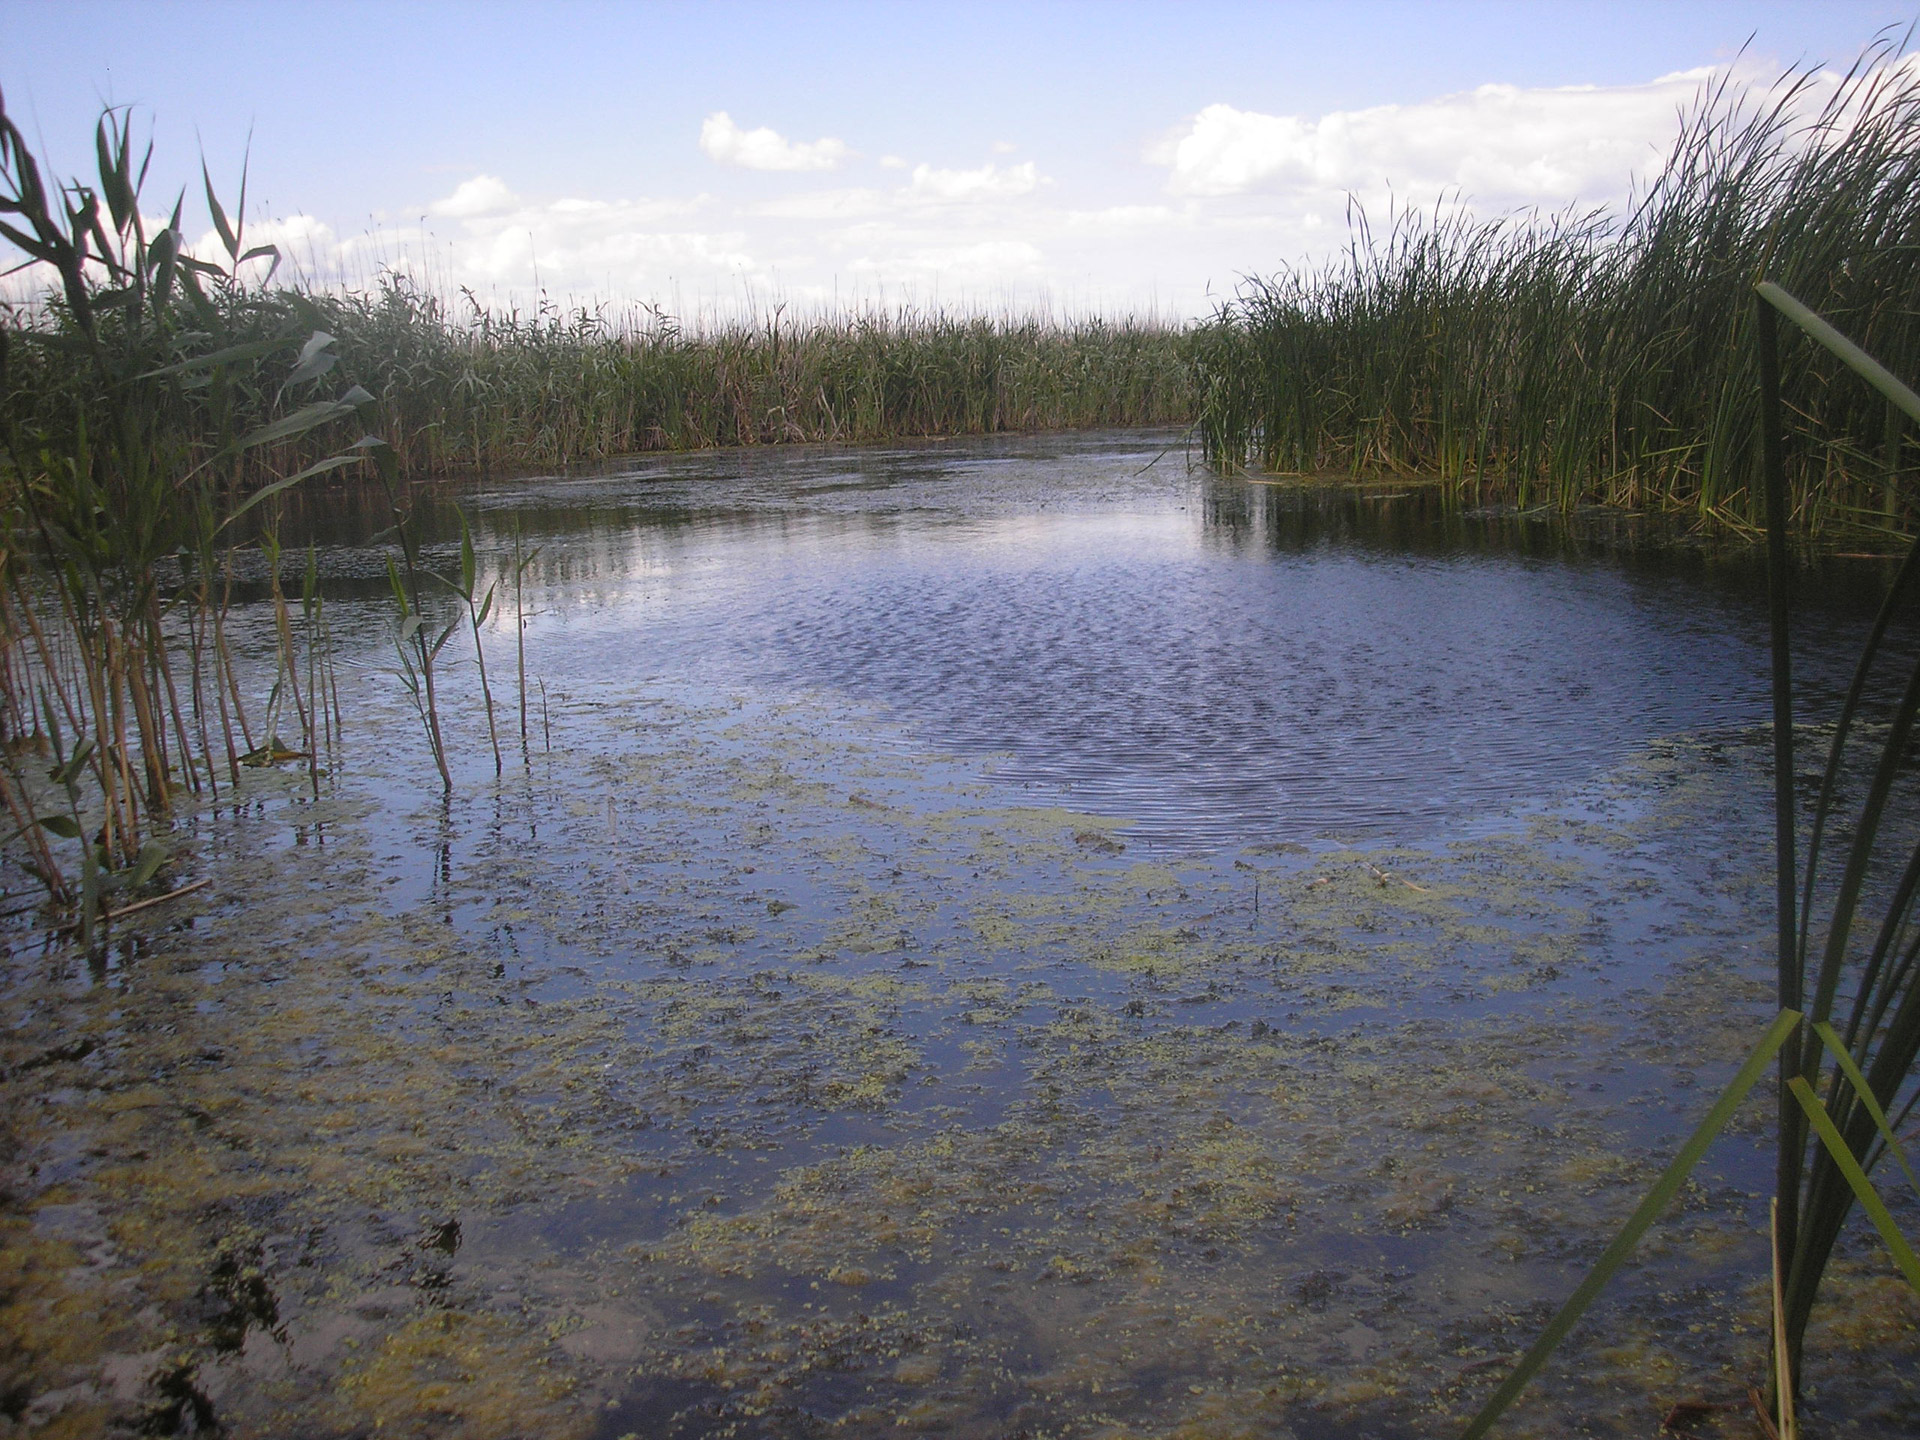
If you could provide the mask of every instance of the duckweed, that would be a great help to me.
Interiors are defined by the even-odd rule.
[[[155,1430],[217,1420],[238,1434],[591,1435],[1318,1436],[1443,1434],[1472,1408],[1600,1245],[1764,1012],[1764,860],[1749,848],[1676,847],[1676,835],[1729,834],[1765,777],[1749,751],[1664,743],[1601,781],[1457,840],[1424,846],[1264,845],[1218,855],[1138,854],[1114,817],[1005,805],[969,764],[919,753],[871,716],[842,751],[817,706],[694,702],[660,692],[555,721],[557,747],[519,777],[400,822],[370,798],[381,777],[343,777],[320,803],[263,776],[246,805],[194,822],[214,887],[99,955],[14,953],[5,963],[11,1025],[0,1040],[10,1175],[0,1273],[7,1434]],[[1644,1434],[1675,1397],[1737,1393],[1764,1353],[1761,1116],[1711,1160],[1636,1270],[1517,1414],[1513,1434]],[[1862,1251],[1815,1347],[1828,1368],[1812,1382],[1846,1424],[1911,1414],[1912,1396],[1852,1389],[1920,1356],[1920,1312]]]

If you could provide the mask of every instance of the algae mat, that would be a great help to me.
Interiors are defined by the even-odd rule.
[[[1337,1436],[1447,1435],[1500,1377],[1751,1042],[1767,1010],[1764,770],[1751,736],[1659,743],[1600,779],[1418,847],[1270,843],[1197,856],[1130,843],[1122,818],[1021,805],[974,760],[925,754],[882,716],[819,700],[655,687],[553,700],[552,743],[506,777],[396,819],[392,775],[252,776],[239,802],[195,818],[193,867],[216,882],[96,954],[17,952],[5,962],[5,1432],[481,1436]],[[1672,1400],[1737,1398],[1763,1358],[1765,1113],[1754,1107],[1510,1424],[1513,1435],[1647,1435]],[[1916,1308],[1865,1242],[1846,1256],[1814,1340],[1813,1407],[1834,1433],[1898,1434],[1916,1424]]]

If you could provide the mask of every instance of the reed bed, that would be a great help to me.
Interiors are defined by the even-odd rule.
[[[602,310],[543,307],[532,315],[489,310],[468,294],[450,300],[390,273],[369,290],[333,294],[287,287],[235,290],[221,297],[224,331],[250,341],[322,331],[335,338],[341,368],[377,398],[376,421],[410,476],[565,465],[633,453],[801,441],[864,443],[900,438],[1182,423],[1192,419],[1195,398],[1184,328],[1152,319],[1064,319],[1041,315],[985,315],[907,308],[789,317],[785,310],[694,329],[655,309],[614,321]],[[60,427],[111,404],[69,352],[43,345],[15,345],[30,366],[15,376],[14,397],[42,427]],[[195,451],[217,427],[211,398],[182,391],[169,423],[180,446]],[[267,414],[274,391],[265,386],[236,391],[226,399],[249,419]],[[14,329],[45,330],[57,313],[13,316]],[[295,462],[297,448],[261,455],[267,468]]]
[[[1201,443],[1214,463],[1281,470],[1419,473],[1531,503],[1604,504],[1681,512],[1755,533],[1762,522],[1751,285],[1764,275],[1786,286],[1902,374],[1920,373],[1920,72],[1883,38],[1836,84],[1804,69],[1757,90],[1722,82],[1702,93],[1660,173],[1620,216],[1602,211],[1476,219],[1457,206],[1395,214],[1378,233],[1356,212],[1348,251],[1335,264],[1251,279],[1194,335]],[[1794,523],[1807,531],[1847,525],[1909,533],[1917,513],[1900,480],[1911,454],[1884,400],[1840,379],[1838,361],[1809,349],[1791,354],[1781,381],[1790,424],[1786,450]]]

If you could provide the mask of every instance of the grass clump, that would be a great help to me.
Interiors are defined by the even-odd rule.
[[[6,840],[8,901],[38,889],[57,902],[79,901],[77,926],[90,944],[111,891],[146,886],[172,858],[165,835],[174,798],[237,781],[239,764],[312,757],[325,681],[310,642],[323,621],[310,585],[302,605],[307,691],[290,611],[275,579],[280,665],[260,725],[252,728],[223,627],[231,585],[231,523],[265,501],[269,552],[278,560],[271,519],[274,497],[311,475],[356,463],[383,444],[364,438],[352,450],[287,471],[275,462],[292,448],[339,447],[341,422],[364,421],[373,398],[357,386],[336,392],[334,340],[302,313],[285,313],[270,334],[228,322],[249,303],[237,270],[275,252],[245,246],[242,201],[231,220],[209,180],[205,196],[226,254],[221,265],[191,256],[182,243],[180,203],[157,229],[145,217],[141,191],[148,160],[119,112],[104,114],[96,130],[97,177],[52,184],[0,104],[0,235],[58,278],[49,328],[0,330],[0,803],[12,825]],[[64,380],[36,406],[21,386],[50,373]],[[187,410],[198,418],[191,444],[176,421]],[[292,746],[279,736],[282,715],[297,719]]]
[[[1332,266],[1250,279],[1195,336],[1203,446],[1213,462],[1294,471],[1412,471],[1512,495],[1521,505],[1598,503],[1690,512],[1706,521],[1757,531],[1761,520],[1751,284],[1764,273],[1828,316],[1898,372],[1914,371],[1920,352],[1920,72],[1885,38],[1836,82],[1812,67],[1790,72],[1764,91],[1721,81],[1701,93],[1661,171],[1621,217],[1601,210],[1480,220],[1455,209],[1398,213],[1378,235],[1356,214],[1347,254]],[[1897,482],[1907,458],[1884,403],[1858,386],[1838,383],[1839,363],[1823,352],[1800,350],[1781,379],[1793,429],[1787,440],[1794,520],[1808,530],[1839,524],[1908,531],[1915,517]]]
[[[1192,418],[1193,397],[1182,329],[1154,321],[973,315],[935,310],[868,310],[791,319],[784,312],[691,330],[659,310],[644,310],[619,323],[600,311],[543,309],[531,316],[493,313],[466,297],[464,321],[443,300],[391,275],[372,293],[312,297],[341,341],[343,356],[380,399],[405,464],[417,473],[571,463],[630,453],[804,441],[862,443],[896,438],[1178,423]]]
[[[902,438],[1184,423],[1193,417],[1187,330],[1161,321],[874,309],[791,318],[784,311],[691,329],[656,308],[617,318],[602,309],[541,307],[533,315],[489,310],[469,293],[452,302],[390,272],[370,290],[336,293],[282,286],[241,287],[215,297],[223,330],[257,342],[305,325],[335,337],[339,362],[376,397],[375,422],[410,476],[557,466],[635,453],[794,442],[867,443]],[[39,424],[72,431],[73,418],[111,405],[93,377],[62,347],[21,344],[11,402]],[[223,396],[180,395],[164,420],[182,450],[204,450],[227,408],[249,420],[266,413],[273,391],[242,386]],[[22,338],[71,329],[68,310],[58,305],[11,313],[8,328]],[[261,457],[283,466],[306,457],[295,448]]]

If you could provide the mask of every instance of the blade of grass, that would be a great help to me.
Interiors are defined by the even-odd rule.
[[[1796,1076],[1791,1083],[1794,1095],[1809,1118],[1810,1124],[1874,1225],[1910,1286],[1920,1295],[1920,1260],[1900,1233],[1878,1192],[1864,1172],[1826,1110],[1804,1079]]]

